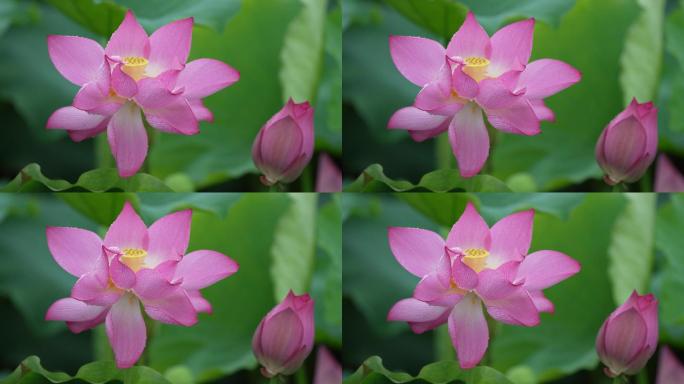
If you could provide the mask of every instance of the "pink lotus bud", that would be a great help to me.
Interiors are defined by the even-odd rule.
[[[331,352],[325,347],[321,346],[318,350],[316,359],[316,365],[313,384],[341,384],[343,375],[342,368]]]
[[[255,165],[264,174],[261,178],[262,183],[269,186],[279,182],[288,183],[294,181],[301,173],[312,157],[314,144],[313,108],[306,102],[299,104],[290,99],[283,108],[267,121],[258,134],[252,148],[252,155]]]
[[[612,185],[624,182],[634,182],[640,178],[655,158],[658,141],[658,132],[657,111],[652,102],[640,104],[634,98],[629,106],[615,117],[603,131],[597,143],[595,152],[598,163],[605,173],[604,179],[607,184]]]
[[[253,337],[252,348],[257,359],[262,366],[261,373],[268,378],[278,375],[289,375],[294,373],[302,364],[311,351],[313,346],[315,329],[314,322],[314,303],[307,293],[297,297],[291,290],[282,302],[274,307],[261,321]]]
[[[318,167],[316,181],[316,192],[341,192],[343,183],[342,179],[342,175],[340,170],[329,155],[323,152],[319,157]]]
[[[656,380],[656,384],[675,384],[684,382],[684,365],[680,363],[675,355],[669,347],[665,346],[661,348]]]
[[[654,192],[684,192],[684,177],[664,154],[661,154],[658,159],[656,166],[655,177]]]
[[[639,372],[646,364],[657,348],[658,336],[658,302],[652,294],[640,296],[634,291],[627,301],[615,310],[602,325],[596,340],[596,348],[600,359],[606,366],[604,371],[610,378],[625,374],[633,375]]]

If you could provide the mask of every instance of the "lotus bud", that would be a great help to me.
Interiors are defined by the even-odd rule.
[[[279,375],[290,375],[297,371],[312,350],[314,339],[314,303],[307,293],[298,297],[291,290],[281,303],[275,306],[261,321],[253,337],[252,344],[253,353],[262,366],[261,372],[264,376],[269,378]]]
[[[343,183],[342,179],[342,175],[340,170],[329,155],[323,152],[319,157],[316,181],[316,192],[341,192]]]
[[[312,157],[314,145],[313,109],[308,102],[295,103],[291,98],[282,109],[269,119],[259,132],[252,147],[252,155],[255,165],[263,174],[261,178],[262,183],[269,186],[279,183],[288,183],[294,181],[301,173]]]
[[[658,158],[656,165],[654,189],[654,192],[658,192],[662,193],[669,192],[684,192],[684,177],[667,157],[666,155],[662,154]]]
[[[655,297],[651,294],[641,296],[634,291],[627,301],[615,310],[606,320],[603,324],[596,339],[596,349],[600,359],[605,366],[604,371],[609,377],[616,377],[622,375],[633,375],[639,372],[646,364],[657,348],[658,338],[658,303]]]
[[[316,359],[316,363],[313,384],[341,384],[343,376],[342,368],[340,364],[326,347],[321,346],[318,350]]]
[[[634,182],[641,178],[654,159],[656,154],[658,141],[658,131],[657,110],[651,102],[640,104],[634,98],[629,106],[615,117],[604,130],[598,140],[595,151],[597,162],[604,172],[604,179],[607,184],[613,185],[625,182]]]
[[[669,347],[665,346],[661,348],[656,379],[656,384],[675,384],[684,382],[684,365],[678,361],[677,357]]]

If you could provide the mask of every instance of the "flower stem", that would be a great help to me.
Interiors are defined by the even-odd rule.
[[[313,191],[312,172],[312,168],[310,164],[309,166],[305,167],[302,174],[300,178],[301,182],[301,192],[309,192]]]
[[[486,125],[489,137],[490,145],[489,154],[486,162],[483,167],[483,173],[489,174],[493,174],[493,160],[494,150],[498,142],[498,131],[494,128],[487,122]]]
[[[96,166],[98,168],[111,168],[116,166],[110,150],[106,135],[100,135],[96,136],[95,140],[95,144],[96,156],[95,154]]]
[[[638,384],[649,384],[649,382],[647,374],[646,369],[642,369],[637,375],[637,380],[636,380]]]
[[[447,134],[442,134],[437,137],[436,142],[436,161],[438,169],[449,169],[454,168],[454,157],[449,140]]]
[[[613,185],[612,192],[619,193],[625,192],[629,192],[629,189],[627,185],[623,183],[621,183]]]
[[[150,173],[150,165],[149,163],[151,150],[155,144],[158,132],[157,130],[153,128],[145,121],[144,125],[145,127],[148,138],[148,151],[146,156],[144,162],[139,171],[141,173]]]
[[[287,189],[286,184],[280,183],[282,182],[278,182],[268,187],[268,191],[271,192],[287,192]]]
[[[298,370],[295,375],[295,380],[297,384],[306,384],[310,381],[308,381],[306,372],[304,368],[302,368]]]
[[[147,337],[146,346],[140,359],[137,365],[150,365],[150,348],[152,345],[153,340],[157,332],[159,326],[158,322],[150,318],[145,314],[144,319],[146,325]]]
[[[491,347],[495,341],[498,329],[498,323],[490,315],[485,312],[485,317],[487,322],[489,334],[489,346]],[[491,352],[491,348],[488,348],[484,357],[483,361],[485,365],[489,365],[492,363]]]
[[[652,190],[652,182],[651,184],[652,177],[651,172],[649,169],[642,177],[639,182],[639,184],[641,192],[651,192]]]

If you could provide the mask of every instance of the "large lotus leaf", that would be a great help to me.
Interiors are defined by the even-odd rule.
[[[408,181],[402,180],[394,180],[386,176],[383,171],[383,167],[379,164],[372,164],[366,168],[360,176],[352,183],[345,188],[348,192],[393,191],[401,192],[425,190],[436,192],[447,192],[453,190],[462,190],[470,192],[496,192],[509,191],[508,187],[500,180],[490,175],[479,175],[469,178],[462,178],[457,169],[442,169],[433,171],[423,175],[418,183],[414,184]]]
[[[82,366],[74,376],[61,372],[55,372],[49,371],[41,366],[40,359],[36,356],[30,356],[24,360],[16,370],[2,381],[5,384],[23,384],[47,382],[52,383],[67,383],[69,382],[80,383],[84,382],[93,384],[97,384],[122,381],[128,384],[169,384],[171,383],[158,372],[146,366],[135,366],[129,369],[123,370],[117,369],[113,361],[103,361],[93,362]]]
[[[168,192],[172,191],[165,183],[155,177],[146,173],[138,173],[129,178],[121,178],[116,168],[100,168],[88,171],[82,174],[75,183],[59,179],[50,179],[42,173],[40,165],[33,163],[23,168],[17,176],[0,190],[4,192],[75,191],[103,192],[113,190],[136,192]]]
[[[425,366],[420,370],[419,374],[415,376],[402,372],[394,372],[387,369],[383,366],[381,357],[373,356],[368,358],[358,370],[344,381],[345,384],[405,383],[421,383],[425,382],[433,384],[453,383],[476,384],[513,384],[505,375],[492,368],[485,366],[479,366],[469,370],[464,370],[459,367],[457,362],[451,361],[445,361],[433,363]]]

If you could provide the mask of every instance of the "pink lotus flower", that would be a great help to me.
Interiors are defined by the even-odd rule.
[[[658,369],[656,380],[656,384],[677,384],[684,383],[684,365],[681,364],[669,347],[665,346],[661,348]]]
[[[316,366],[314,376],[313,384],[342,384],[342,368],[330,351],[321,345],[318,350],[316,360]]]
[[[461,368],[472,368],[478,364],[487,349],[489,337],[487,323],[482,308],[483,304],[491,317],[506,324],[533,326],[539,324],[539,312],[554,312],[554,305],[542,294],[543,290],[577,273],[580,269],[579,263],[558,251],[543,250],[527,255],[531,242],[534,211],[530,210],[519,212],[503,218],[490,229],[470,202],[462,215],[453,226],[446,240],[434,232],[417,228],[391,227],[388,232],[389,244],[396,259],[407,271],[421,278],[414,291],[413,297],[401,300],[392,307],[388,315],[388,321],[406,321],[415,333],[421,333],[434,328],[446,322]]]
[[[264,174],[261,178],[262,183],[268,186],[278,183],[288,183],[294,181],[301,173],[313,155],[314,141],[313,109],[308,102],[296,103],[290,98],[284,107],[268,120],[260,130],[254,142],[252,149],[252,155],[255,166]]]
[[[342,189],[342,175],[340,170],[328,154],[322,153],[319,158],[316,181],[316,192],[340,192]]]
[[[148,317],[164,323],[190,326],[197,323],[197,312],[211,312],[211,304],[201,296],[200,290],[238,271],[238,264],[221,253],[208,250],[200,250],[185,254],[188,246],[192,211],[188,210],[176,212],[163,217],[148,228],[127,202],[122,211],[108,230],[103,241],[97,234],[84,229],[67,227],[47,227],[48,246],[56,262],[66,271],[79,278],[72,289],[70,297],[61,299],[52,304],[46,313],[46,320],[65,321],[71,332],[78,333],[105,322],[107,334],[119,368],[131,367],[138,360],[146,345],[146,328],[140,308],[141,302]]]
[[[302,364],[313,348],[315,327],[314,322],[314,303],[308,294],[297,296],[291,290],[280,304],[275,306],[259,323],[252,340],[252,350],[257,359],[262,366],[261,372],[266,377],[273,377],[279,375],[289,375],[294,373]]]
[[[616,377],[624,374],[633,375],[639,372],[646,364],[657,348],[658,338],[658,302],[652,294],[640,296],[635,290],[628,299],[609,316],[603,324],[596,339],[596,349],[600,359],[606,366],[604,372],[610,377]]]
[[[392,58],[400,73],[410,81],[422,88],[416,98],[413,106],[402,108],[393,114],[387,128],[408,130],[414,140],[422,141],[447,131],[462,177],[470,177],[478,173],[486,162],[489,152],[489,137],[483,118],[483,112],[493,127],[507,133],[533,135],[540,133],[540,120],[554,121],[554,114],[544,103],[543,99],[564,89],[579,81],[581,76],[577,70],[563,62],[550,59],[540,59],[527,64],[531,55],[534,26],[534,18],[511,24],[499,30],[490,38],[470,11],[461,27],[453,36],[446,49],[438,42],[425,38],[406,36],[391,36],[389,41]]]
[[[604,180],[609,186],[625,182],[633,182],[639,179],[654,160],[656,155],[658,140],[658,125],[657,108],[650,102],[639,104],[634,98],[628,107],[616,116],[601,133],[596,146],[596,158],[599,165],[605,173]]]
[[[656,166],[654,192],[684,192],[684,177],[664,154],[661,154],[658,158]]]
[[[47,129],[64,129],[77,142],[96,135],[106,130],[110,147],[122,177],[132,176],[139,170],[145,160],[148,148],[148,140],[141,114],[142,110],[149,125],[164,132],[187,135],[199,134],[198,121],[213,121],[213,115],[203,104],[202,99],[236,82],[239,78],[239,72],[224,63],[211,59],[199,59],[186,63],[190,49],[193,23],[192,18],[175,21],[160,28],[149,37],[130,10],[120,25],[112,35],[104,50],[97,42],[83,37],[54,35],[48,36],[48,49],[50,57],[57,70],[68,80],[81,87],[71,106],[60,108],[52,114],[47,123]]]

